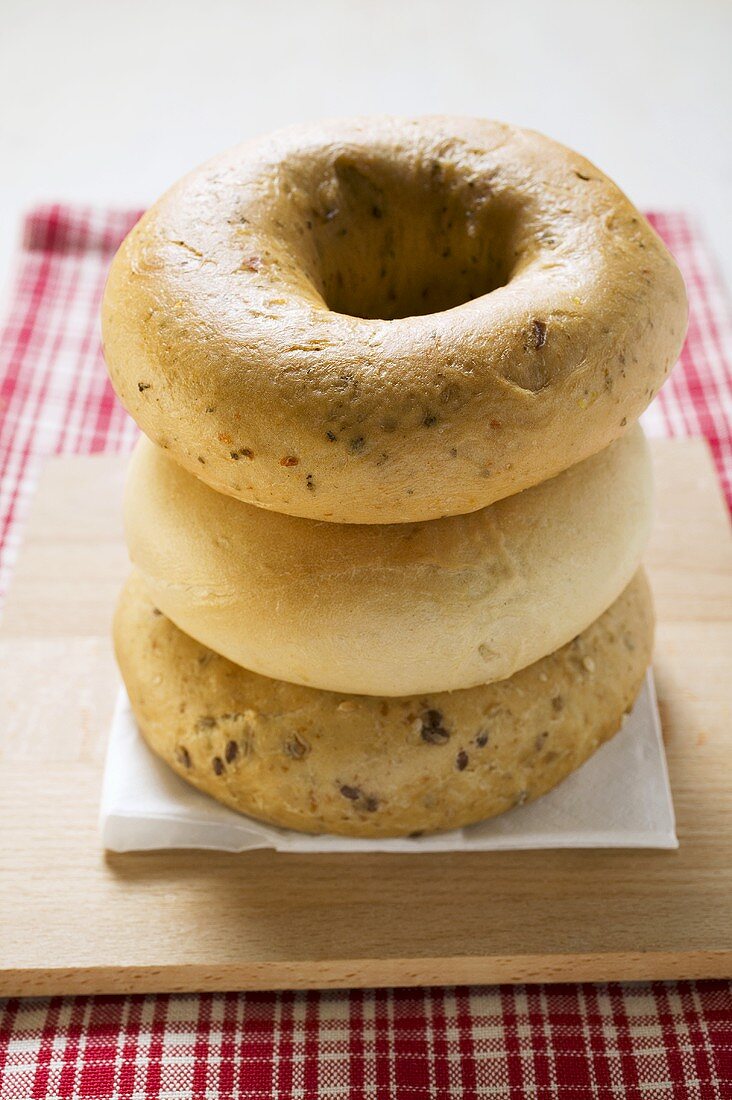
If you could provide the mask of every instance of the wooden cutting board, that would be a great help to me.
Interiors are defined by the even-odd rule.
[[[41,481],[0,632],[0,994],[35,995],[69,993],[710,977],[732,974],[732,552],[727,514],[706,447],[700,440],[655,442],[659,511],[648,562],[659,619],[655,668],[680,840],[679,851],[556,851],[416,855],[289,855],[263,851],[234,855],[198,851],[108,855],[98,845],[97,812],[105,743],[117,687],[109,636],[111,610],[127,565],[119,518],[124,461],[116,456],[51,460]]]

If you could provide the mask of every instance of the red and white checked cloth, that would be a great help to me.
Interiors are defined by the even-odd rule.
[[[5,1100],[29,1100],[33,1097],[127,1100],[259,1100],[263,1098],[315,1100],[462,1100],[530,1097],[539,1100],[672,1100],[728,1100],[732,1093],[732,1027],[728,982],[631,984],[370,991],[130,997],[84,997],[8,1003],[5,1022],[0,1023],[0,1096]]]
[[[0,1002],[0,1100],[28,1100],[33,1097],[120,1100],[223,1100],[227,1098],[342,1098],[429,1100],[508,1097],[571,1098],[732,1100],[732,982],[681,982],[596,985],[133,997],[86,997]],[[50,454],[129,451],[137,431],[115,401],[102,364],[97,315],[107,267],[122,237],[138,217],[138,211],[103,211],[54,205],[33,211],[26,220],[19,270],[11,290],[8,319],[0,338],[0,595],[5,588],[41,462]],[[653,214],[650,219],[675,254],[686,279],[691,307],[690,328],[680,363],[646,416],[650,434],[703,435],[709,440],[728,502],[732,507],[732,317],[719,277],[698,234],[682,214]]]

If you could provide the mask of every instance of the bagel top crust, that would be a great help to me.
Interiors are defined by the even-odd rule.
[[[584,158],[541,135],[494,122],[446,117],[373,118],[292,128],[238,147],[188,174],[155,204],[126,238],[112,265],[102,308],[104,347],[112,382],[123,403],[147,435],[213,488],[257,505],[291,514],[338,522],[383,523],[423,520],[475,510],[546,479],[605,447],[639,417],[678,357],[685,330],[687,302],[679,270],[657,235],[616,186]]]

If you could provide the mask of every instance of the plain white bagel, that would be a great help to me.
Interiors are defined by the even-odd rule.
[[[652,484],[649,456],[642,430],[637,426],[605,450],[548,481],[477,512],[421,523],[385,525],[335,525],[267,511],[212,491],[145,438],[139,442],[130,467],[125,506],[126,532],[130,554],[157,606],[184,632],[237,664],[270,677],[338,692],[399,696],[465,688],[506,678],[566,643],[602,614],[627,586],[639,566],[652,518]]]

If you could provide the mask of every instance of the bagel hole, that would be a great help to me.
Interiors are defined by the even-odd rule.
[[[442,312],[488,294],[509,283],[519,255],[516,246],[517,211],[509,198],[492,192],[487,182],[464,177],[453,165],[432,160],[406,169],[392,163],[341,153],[316,188],[317,201],[307,209],[305,219],[309,277],[330,310],[359,318],[391,320]]]

